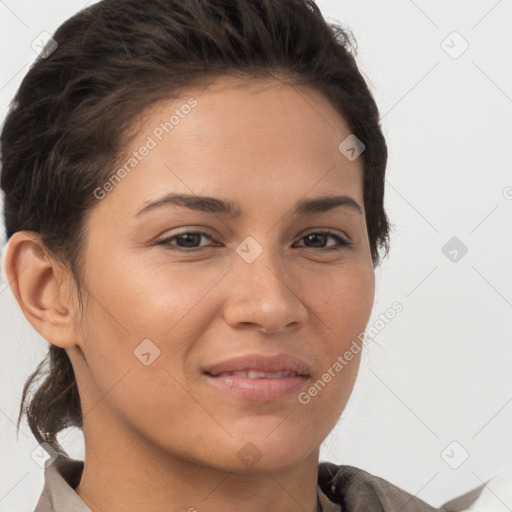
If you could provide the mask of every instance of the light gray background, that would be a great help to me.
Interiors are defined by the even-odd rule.
[[[512,1],[427,0],[318,0],[318,4],[328,19],[336,19],[353,31],[359,46],[358,60],[379,105],[390,153],[387,177],[386,208],[394,226],[391,255],[377,272],[377,292],[372,323],[396,301],[402,302],[404,310],[377,335],[364,356],[359,380],[339,425],[325,441],[321,459],[357,466],[382,477],[436,506],[512,467],[512,333],[512,31]],[[37,445],[25,422],[17,440],[15,427],[23,383],[41,359],[48,345],[26,321],[5,282],[0,283],[0,335],[2,352],[0,378],[0,512],[33,509],[43,486],[43,471],[30,457]],[[86,5],[82,0],[52,1],[0,0],[0,115],[2,120],[21,80],[36,56],[30,44],[43,30],[52,33],[66,19]],[[469,248],[467,254],[454,263],[441,250],[454,235]],[[71,432],[63,443],[72,456],[83,458],[81,433]],[[464,44],[455,31],[470,45],[460,57],[452,59]],[[466,450],[470,457],[457,469],[451,468],[464,454]]]

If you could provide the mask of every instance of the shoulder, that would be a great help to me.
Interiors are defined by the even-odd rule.
[[[458,512],[466,509],[480,496],[483,486],[447,503],[440,508],[433,507],[426,502],[398,487],[386,480],[356,467],[345,465],[338,465],[328,462],[319,463],[318,483],[322,490],[332,502],[339,504],[344,512],[389,512],[399,510],[403,512]]]
[[[433,512],[441,510],[431,506],[427,503],[381,478],[356,467],[347,465],[338,465],[328,462],[319,463],[319,484],[326,495],[333,501],[340,504],[345,512],[373,511],[382,512],[401,510],[401,512]]]

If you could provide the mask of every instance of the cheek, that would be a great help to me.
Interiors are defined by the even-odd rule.
[[[302,404],[320,418],[318,428],[327,428],[326,432],[335,425],[348,400],[353,388],[359,368],[365,329],[370,318],[373,305],[375,286],[373,267],[366,265],[349,265],[332,270],[331,275],[316,273],[315,286],[310,288],[310,308],[314,308],[318,348],[320,367],[312,385],[302,396]]]
[[[313,308],[323,322],[327,334],[334,336],[338,340],[348,340],[364,331],[370,317],[373,306],[375,287],[375,282],[373,268],[365,265],[356,265],[346,268],[334,267],[331,272],[322,274],[318,271],[312,281],[304,282],[303,287],[305,291],[305,297],[309,296]]]
[[[196,429],[198,425],[212,420],[191,397],[181,369],[190,341],[184,334],[193,336],[197,326],[183,320],[165,339],[158,334],[162,329],[169,330],[169,317],[173,316],[177,322],[183,315],[179,309],[166,308],[170,304],[155,304],[152,321],[141,314],[140,308],[130,306],[127,299],[126,309],[132,312],[125,324],[121,326],[122,315],[112,307],[108,312],[95,302],[87,312],[88,321],[84,334],[86,340],[83,350],[87,366],[81,365],[79,381],[84,385],[80,391],[84,416],[88,415],[88,424],[95,423],[103,428],[115,428],[148,438],[161,435],[160,441],[164,444],[169,441],[169,431]]]
[[[208,303],[207,296],[222,279],[227,271],[218,265],[204,266],[199,261],[197,266],[193,263],[167,265],[161,264],[154,265],[142,262],[138,266],[128,273],[119,270],[122,266],[107,276],[105,280],[92,282],[90,288],[95,290],[96,305],[100,306],[99,318],[107,330],[111,329],[121,337],[129,338],[133,342],[140,338],[139,342],[146,338],[161,340],[167,339],[175,331],[183,329],[184,323],[191,327],[190,317],[194,317],[197,325],[199,318],[202,323]]]
[[[160,266],[140,265],[129,274],[124,274],[122,265],[112,265],[114,270],[107,275],[87,277],[88,289],[94,292],[88,298],[84,315],[85,323],[82,332],[82,345],[87,367],[82,369],[86,375],[86,395],[85,412],[98,402],[109,404],[116,416],[125,416],[128,422],[136,416],[172,421],[171,413],[178,403],[181,411],[194,406],[184,388],[183,363],[195,341],[211,322],[211,303],[204,298],[224,274],[217,268],[206,270],[198,277],[198,271],[184,265],[179,271]]]

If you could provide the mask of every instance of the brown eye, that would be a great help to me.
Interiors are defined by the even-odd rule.
[[[306,235],[301,239],[313,244],[313,246],[306,245],[307,248],[318,249],[329,251],[341,250],[353,244],[336,233],[328,231],[323,232],[313,232]],[[330,247],[326,247],[326,241],[330,238],[334,239],[338,242],[337,246]]]
[[[209,234],[202,232],[197,232],[191,231],[174,235],[157,242],[157,245],[163,245],[171,249],[176,250],[182,250],[187,251],[199,250],[209,246],[203,246],[199,245],[203,236],[211,240],[212,238]],[[178,243],[171,243],[175,241]]]

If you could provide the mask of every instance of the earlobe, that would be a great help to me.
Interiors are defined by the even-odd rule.
[[[61,296],[61,285],[63,278],[60,266],[52,264],[51,260],[38,234],[27,231],[21,231],[13,234],[6,248],[3,260],[5,275],[14,296],[28,321],[41,336],[52,344],[65,348],[77,345],[73,322],[73,318],[66,304]]]

